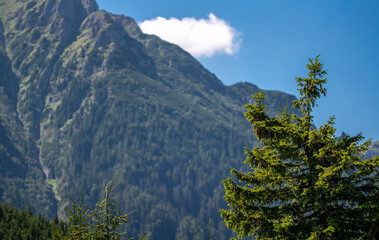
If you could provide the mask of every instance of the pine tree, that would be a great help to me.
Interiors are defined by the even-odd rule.
[[[18,209],[11,205],[0,203],[0,239],[15,239],[19,240],[38,239],[44,240],[46,239],[50,239],[54,231],[55,236],[59,235],[62,236],[67,232],[65,223],[57,219],[51,220],[41,215],[35,216],[29,206],[27,210],[23,209],[25,208]]]
[[[68,239],[76,239],[81,240],[90,239],[90,232],[89,234],[90,226],[88,213],[89,211],[88,209],[82,201],[82,198],[80,193],[79,192],[79,197],[76,199],[71,198],[72,203],[70,209],[66,209],[67,215],[68,215],[68,219],[67,219],[70,224],[68,229],[69,235],[65,238]],[[59,235],[55,238],[59,239]]]
[[[53,238],[57,240],[64,239],[71,240],[75,239],[80,240],[92,239],[96,240],[111,239],[134,239],[132,238],[127,238],[127,232],[121,232],[121,228],[127,223],[131,221],[128,217],[132,212],[125,214],[120,214],[118,206],[118,202],[115,198],[111,196],[113,191],[116,189],[120,182],[118,184],[114,184],[114,178],[105,186],[105,196],[104,200],[97,204],[95,209],[91,209],[82,202],[81,194],[77,199],[72,199],[72,204],[70,209],[67,209],[68,219],[69,225],[67,237],[63,237],[57,234]],[[148,236],[140,237],[140,240],[145,240]]]
[[[120,227],[131,221],[128,217],[132,212],[123,215],[119,215],[118,202],[114,200],[116,199],[110,195],[117,187],[119,183],[114,186],[114,179],[109,182],[105,188],[105,192],[106,194],[104,200],[97,204],[97,208],[95,210],[91,210],[91,214],[93,222],[94,222],[93,227],[94,228],[93,235],[94,239],[120,239],[126,235],[126,233],[119,233]]]
[[[246,119],[251,122],[256,136],[262,143],[262,147],[257,147],[251,150],[246,149],[247,156],[244,163],[250,166],[250,172],[244,173],[232,168],[231,172],[236,178],[228,178],[223,181],[226,192],[225,197],[229,209],[221,209],[221,215],[228,227],[238,233],[238,237],[253,236],[258,239],[373,239],[378,235],[379,215],[378,173],[379,157],[365,160],[361,159],[362,154],[369,149],[370,141],[359,144],[364,138],[361,133],[355,136],[347,135],[339,140],[335,135],[334,116],[324,125],[316,129],[313,123],[312,109],[316,106],[316,100],[327,93],[324,84],[328,81],[324,77],[327,73],[317,57],[308,61],[307,68],[309,72],[307,78],[297,78],[301,98],[293,103],[293,108],[300,110],[303,116],[296,115],[285,107],[276,117],[268,117],[264,103],[264,91],[260,92],[253,96],[256,100],[254,105],[247,104]]]

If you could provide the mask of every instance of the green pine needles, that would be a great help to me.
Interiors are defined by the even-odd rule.
[[[91,209],[87,207],[80,196],[76,199],[72,199],[72,204],[70,209],[67,209],[68,219],[69,225],[67,237],[54,237],[58,240],[61,239],[74,240],[72,239],[82,240],[129,239],[134,239],[132,238],[127,238],[127,232],[121,232],[121,228],[127,223],[131,221],[128,217],[132,212],[125,214],[120,214],[118,207],[118,202],[115,198],[111,196],[112,192],[116,189],[120,182],[118,184],[114,184],[114,178],[105,186],[105,196],[104,200],[97,204],[95,209]],[[147,239],[147,235],[139,239],[142,240]]]
[[[294,102],[293,107],[301,111],[303,116],[298,116],[284,107],[281,113],[272,118],[267,115],[263,91],[258,93],[254,96],[256,100],[254,105],[246,105],[246,117],[251,123],[258,139],[264,144],[262,148],[246,149],[247,157],[244,163],[249,165],[251,170],[245,174],[234,169],[230,171],[236,178],[228,178],[223,181],[226,192],[225,198],[230,209],[221,209],[221,215],[228,227],[238,233],[238,237],[253,236],[257,239],[374,239],[379,233],[379,211],[378,176],[379,156],[364,161],[361,157],[368,149],[371,141],[358,144],[365,138],[360,134],[353,136],[346,136],[339,140],[335,135],[334,116],[324,125],[315,130],[313,123],[311,112],[321,94],[325,96],[326,90],[323,86],[327,81],[324,77],[327,72],[317,57],[310,60],[306,67],[309,71],[308,78],[297,78],[301,98]]]

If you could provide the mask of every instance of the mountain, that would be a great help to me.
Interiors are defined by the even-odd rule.
[[[367,158],[371,158],[375,156],[379,156],[379,141],[376,141],[371,144],[373,145],[371,145],[369,150],[365,153],[365,157]]]
[[[379,141],[377,141],[373,143],[370,149],[370,152],[371,150],[373,156],[379,156]]]
[[[259,146],[244,116],[244,104],[252,101],[250,96],[260,90],[257,86],[247,83],[226,86],[189,54],[177,46],[164,41],[155,36],[143,34],[133,19],[122,15],[115,15],[99,9],[94,0],[0,0],[0,187],[0,199],[18,206],[30,205],[32,210],[46,215],[64,217],[64,210],[70,202],[70,196],[76,196],[79,190],[90,207],[103,198],[104,186],[113,176],[121,180],[116,196],[123,212],[135,211],[132,217],[135,221],[127,230],[133,236],[151,233],[150,239],[203,239],[208,239],[208,220],[212,219],[211,231],[214,239],[228,239],[231,233],[227,230],[219,216],[219,208],[224,206],[222,180],[228,176],[230,167],[243,168],[244,147]],[[274,114],[281,106],[291,102],[296,97],[277,91],[266,91],[266,102],[270,114]]]

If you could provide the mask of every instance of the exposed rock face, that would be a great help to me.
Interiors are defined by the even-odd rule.
[[[0,199],[20,205],[31,205],[34,210],[46,214],[64,216],[64,209],[69,202],[69,196],[81,190],[85,200],[92,206],[101,198],[104,183],[115,175],[122,180],[117,196],[122,210],[136,210],[137,223],[130,226],[128,230],[134,234],[152,233],[151,239],[192,239],[195,233],[198,239],[208,239],[207,224],[210,217],[213,221],[212,231],[215,239],[227,239],[230,234],[219,217],[218,209],[224,204],[221,180],[227,176],[230,166],[240,167],[243,159],[243,147],[257,144],[243,116],[243,104],[250,102],[250,95],[260,89],[246,82],[227,87],[186,52],[177,46],[163,41],[157,37],[143,34],[133,19],[120,15],[114,15],[98,9],[96,2],[91,0],[0,0],[0,135]],[[270,113],[274,114],[286,101],[290,102],[295,97],[279,92],[267,91],[267,100]]]
[[[375,141],[377,142],[373,142],[370,148],[366,154],[367,155],[371,158],[371,157],[378,156],[379,156],[379,141]]]
[[[31,205],[34,210],[52,215],[56,213],[57,204],[51,189],[47,188],[41,169],[38,146],[40,135],[42,116],[45,104],[45,99],[48,94],[53,71],[57,61],[67,45],[74,41],[79,31],[80,24],[90,13],[98,10],[96,2],[92,1],[63,0],[59,1],[51,0],[41,1],[32,0],[28,1],[0,1],[0,8],[2,13],[0,25],[0,102],[1,117],[0,134],[1,176],[0,196],[2,200],[22,205]]]

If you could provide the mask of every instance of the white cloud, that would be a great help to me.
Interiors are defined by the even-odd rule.
[[[210,57],[216,54],[225,54],[232,55],[239,51],[241,40],[240,33],[229,25],[227,22],[222,19],[218,18],[212,13],[208,15],[209,19],[204,19],[186,18],[180,19],[174,18],[166,19],[162,17],[158,17],[151,20],[146,20],[138,24],[142,31],[147,34],[152,34],[156,35],[162,39],[178,45],[196,57]]]

